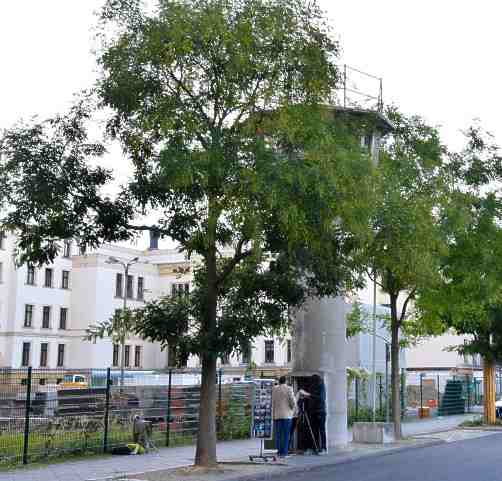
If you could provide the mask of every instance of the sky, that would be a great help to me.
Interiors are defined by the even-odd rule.
[[[430,123],[440,126],[445,141],[452,149],[461,147],[461,129],[465,129],[475,118],[479,118],[484,126],[494,134],[497,142],[502,144],[501,106],[502,64],[500,60],[502,3],[492,0],[333,0],[319,0],[319,4],[328,14],[334,33],[340,42],[342,53],[340,61],[383,78],[384,102],[397,104],[405,113],[423,115]],[[71,102],[73,93],[90,86],[95,78],[94,58],[91,52],[93,40],[94,13],[104,0],[1,0],[0,5],[0,129],[7,128],[20,118],[29,118],[37,113],[41,118],[66,109]],[[128,168],[117,149],[105,162],[122,177],[126,175]]]

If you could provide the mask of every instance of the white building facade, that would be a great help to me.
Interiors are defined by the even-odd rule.
[[[83,339],[89,325],[111,318],[116,310],[122,308],[125,300],[128,308],[140,307],[148,300],[190,289],[192,274],[190,262],[175,249],[153,249],[141,250],[107,244],[94,252],[83,254],[74,243],[67,243],[61,255],[50,265],[40,267],[16,266],[13,259],[15,236],[2,234],[0,245],[0,367],[33,367],[69,369],[118,367],[120,362],[120,348],[107,339],[90,342]],[[288,367],[293,357],[291,337],[282,338],[274,337],[252,339],[249,356],[235,355],[220,361],[221,366],[269,368]],[[169,365],[168,350],[161,350],[160,345],[131,336],[125,346],[125,363],[127,368],[162,369]],[[137,257],[138,261],[131,266],[127,278],[122,265],[109,262],[112,257],[125,262]],[[188,367],[198,367],[198,358],[188,359]]]

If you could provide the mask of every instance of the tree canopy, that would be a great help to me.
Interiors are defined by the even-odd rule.
[[[106,241],[130,239],[144,231],[173,239],[197,264],[192,292],[185,298],[160,299],[146,305],[134,318],[140,334],[163,343],[176,342],[187,352],[199,354],[202,366],[201,406],[196,464],[216,463],[215,401],[217,355],[248,347],[249,337],[288,326],[287,306],[299,306],[308,295],[331,295],[360,284],[362,247],[371,235],[367,221],[374,205],[373,170],[368,153],[360,148],[360,132],[342,128],[336,109],[329,107],[339,77],[335,62],[340,50],[316,3],[302,0],[158,0],[154,10],[145,10],[139,0],[107,0],[100,18],[101,45],[97,53],[100,75],[94,91],[99,107],[110,114],[106,132],[119,142],[134,166],[131,179],[114,199],[103,197],[102,188],[111,180],[111,173],[88,164],[89,157],[102,155],[104,148],[88,142],[84,123],[89,114],[84,104],[67,115],[33,126],[20,126],[6,133],[2,142],[1,172],[9,188],[1,196],[2,205],[8,205],[8,215],[1,218],[1,225],[17,230],[21,260],[41,263],[54,259],[60,245],[58,239],[76,237],[84,245],[97,246]],[[146,224],[140,220],[145,213],[156,221]]]
[[[369,275],[389,297],[390,313],[389,326],[391,334],[392,411],[396,437],[400,437],[400,393],[399,350],[403,333],[419,335],[423,327],[414,316],[409,315],[409,307],[420,287],[432,282],[439,276],[440,255],[444,250],[444,242],[439,228],[437,216],[444,193],[444,178],[442,166],[445,150],[441,143],[438,131],[418,116],[407,117],[391,106],[386,113],[394,128],[392,134],[383,145],[379,165],[379,194],[372,225],[374,236],[367,249]]]
[[[490,135],[476,124],[465,132],[466,145],[463,151],[452,154],[448,167],[450,177],[448,202],[441,218],[441,226],[449,248],[442,257],[440,268],[441,275],[421,290],[417,305],[421,317],[427,324],[442,322],[445,329],[453,329],[456,333],[470,336],[470,340],[460,346],[451,346],[461,353],[482,355],[486,362],[493,362],[502,360],[502,270],[499,261],[502,250],[502,207],[499,184],[502,172],[502,158],[496,145]]]

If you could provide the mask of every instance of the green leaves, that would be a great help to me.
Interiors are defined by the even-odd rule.
[[[88,341],[95,341],[98,339],[102,339],[105,337],[109,337],[114,344],[124,344],[127,339],[133,334],[136,326],[136,318],[133,311],[127,308],[123,309],[117,310],[110,319],[91,325],[86,329],[86,333],[84,339]]]
[[[92,159],[99,159],[104,153],[103,145],[89,141],[87,137],[86,126],[90,113],[86,103],[80,102],[73,107],[68,114],[40,122],[35,120],[27,124],[20,124],[5,132],[0,140],[0,176],[2,183],[0,194],[0,226],[18,233],[18,261],[42,264],[53,260],[61,247],[59,239],[76,238],[84,245],[96,246],[104,240],[117,240],[129,237],[121,228],[131,210],[120,198],[115,202],[101,197],[99,189],[111,180],[111,173],[99,167],[92,167],[87,163]]]
[[[389,108],[388,115],[395,128],[391,137],[384,146],[379,167],[380,198],[373,221],[375,236],[369,248],[372,268],[376,270],[384,291],[396,297],[402,292],[413,293],[421,286],[431,283],[439,274],[440,257],[445,248],[436,214],[441,207],[441,190],[444,184],[442,166],[444,149],[441,145],[437,131],[423,122],[419,117],[405,117],[394,108]]]
[[[451,154],[447,169],[450,179],[447,203],[441,217],[441,227],[448,244],[448,249],[441,261],[441,276],[421,290],[416,306],[425,322],[434,323],[442,322],[444,329],[452,329],[459,334],[469,335],[471,340],[465,345],[454,347],[460,352],[481,354],[488,361],[502,359],[501,327],[502,273],[499,261],[502,251],[501,206],[497,184],[501,179],[499,149],[479,126],[475,126],[466,131],[466,146],[462,152]]]

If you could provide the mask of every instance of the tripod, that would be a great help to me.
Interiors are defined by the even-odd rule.
[[[314,434],[308,413],[306,412],[305,405],[305,399],[300,399],[298,403],[298,422],[297,420],[298,426],[303,426],[303,429],[307,428],[306,432],[310,434],[311,439],[313,443],[314,449],[315,454],[319,454],[319,449],[316,437]]]

